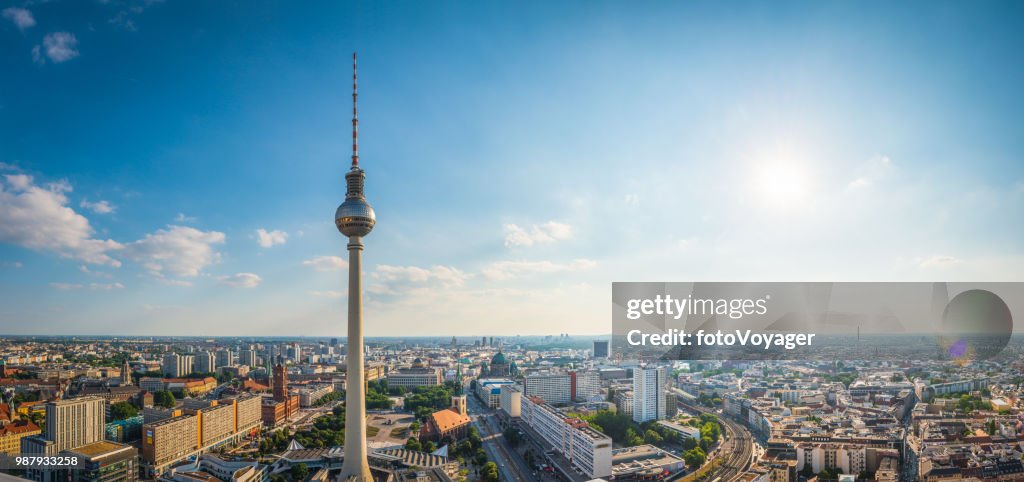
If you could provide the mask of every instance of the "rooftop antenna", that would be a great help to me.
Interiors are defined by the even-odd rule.
[[[358,125],[357,102],[357,81],[356,58],[356,53],[353,51],[353,92],[352,96],[353,100],[352,138],[353,142],[352,149],[352,168],[358,168],[359,159],[358,152]]]

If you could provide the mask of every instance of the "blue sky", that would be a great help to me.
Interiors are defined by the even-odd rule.
[[[378,222],[364,252],[368,335],[608,333],[611,281],[823,280],[1019,281],[1024,267],[1021,238],[1024,215],[1024,99],[1018,88],[1024,84],[1024,17],[1017,3],[884,2],[650,2],[639,5],[621,2],[160,2],[155,1],[2,2],[0,25],[0,333],[343,335],[346,243],[330,220],[344,193],[343,176],[350,153],[351,51],[360,52],[360,152]]]

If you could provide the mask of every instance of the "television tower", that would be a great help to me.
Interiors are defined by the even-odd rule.
[[[363,249],[362,238],[371,232],[375,224],[375,214],[364,194],[365,173],[359,166],[356,66],[356,54],[353,52],[353,138],[351,168],[345,175],[347,190],[344,202],[338,208],[335,215],[336,228],[348,239],[349,265],[347,354],[346,407],[344,457],[340,481],[373,482],[367,458],[365,395],[364,348],[361,298],[361,253]]]

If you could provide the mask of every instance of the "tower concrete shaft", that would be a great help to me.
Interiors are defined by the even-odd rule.
[[[348,350],[346,364],[346,406],[344,460],[339,480],[367,482],[373,481],[367,459],[365,391],[363,327],[362,318],[361,263],[362,241],[360,236],[351,236],[347,245],[349,253],[348,325]]]

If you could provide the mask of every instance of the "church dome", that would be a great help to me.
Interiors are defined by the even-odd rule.
[[[499,353],[495,354],[491,361],[491,365],[504,365],[508,364],[508,362],[503,354],[504,353],[498,352]]]

